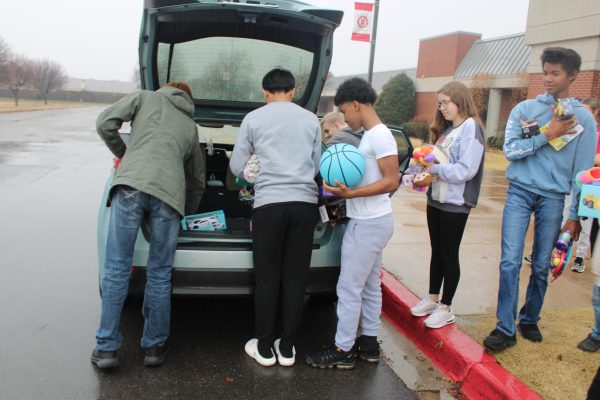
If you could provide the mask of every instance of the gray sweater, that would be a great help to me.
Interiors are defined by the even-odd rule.
[[[230,161],[230,169],[235,176],[242,178],[245,165],[251,154],[256,154],[259,160],[260,168],[255,186],[254,209],[271,203],[296,202],[317,203],[317,186],[314,178],[318,174],[321,151],[321,133],[318,119],[314,114],[291,102],[271,102],[260,108],[247,114],[242,122],[237,140]]]

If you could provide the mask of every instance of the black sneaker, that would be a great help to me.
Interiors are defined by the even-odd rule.
[[[314,367],[321,368],[328,368],[351,369],[355,367],[356,355],[351,351],[344,351],[333,345],[332,345],[319,352],[306,355],[305,360],[306,363]]]
[[[95,365],[100,369],[104,369],[117,367],[119,364],[119,360],[117,356],[117,351],[101,351],[94,348],[91,358],[91,362]]]
[[[145,355],[143,364],[146,366],[159,366],[163,364],[170,350],[169,344],[165,343],[162,345],[157,345],[153,347],[145,349]]]
[[[521,334],[524,338],[533,342],[541,342],[543,339],[543,337],[537,325],[538,324],[519,324],[518,327]]]
[[[352,350],[356,356],[365,361],[375,363],[379,362],[380,358],[380,347],[378,342],[376,336],[371,336],[361,335],[357,340]]]
[[[485,347],[493,351],[500,351],[513,346],[516,344],[516,335],[510,336],[503,333],[497,329],[495,329],[484,339],[483,344]]]
[[[600,349],[600,340],[596,339],[590,334],[589,334],[586,339],[585,339],[578,344],[577,347],[581,350],[588,352],[595,352]]]

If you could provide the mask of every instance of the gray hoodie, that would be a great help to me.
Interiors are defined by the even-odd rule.
[[[241,125],[239,133],[230,161],[230,168],[235,177],[242,178],[245,165],[251,154],[256,154],[259,160],[260,168],[255,186],[254,208],[273,203],[296,202],[317,203],[317,185],[314,179],[318,172],[321,153],[321,133],[318,119],[314,114],[291,102],[271,102],[260,108],[247,114]]]

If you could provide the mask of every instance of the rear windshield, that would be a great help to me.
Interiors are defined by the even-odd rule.
[[[159,43],[157,61],[159,83],[161,86],[168,81],[181,81],[189,84],[195,99],[208,100],[265,103],[262,93],[262,78],[267,72],[276,67],[281,67],[291,71],[296,79],[296,99],[302,98],[308,83],[313,67],[314,54],[309,51],[278,43],[253,39],[230,37],[211,37],[175,44]]]

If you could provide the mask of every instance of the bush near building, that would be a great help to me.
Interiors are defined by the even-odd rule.
[[[390,79],[383,87],[382,91],[374,105],[377,112],[382,121],[387,124],[398,125],[410,121],[414,114],[415,102],[415,85],[412,79],[404,73],[402,73]]]

